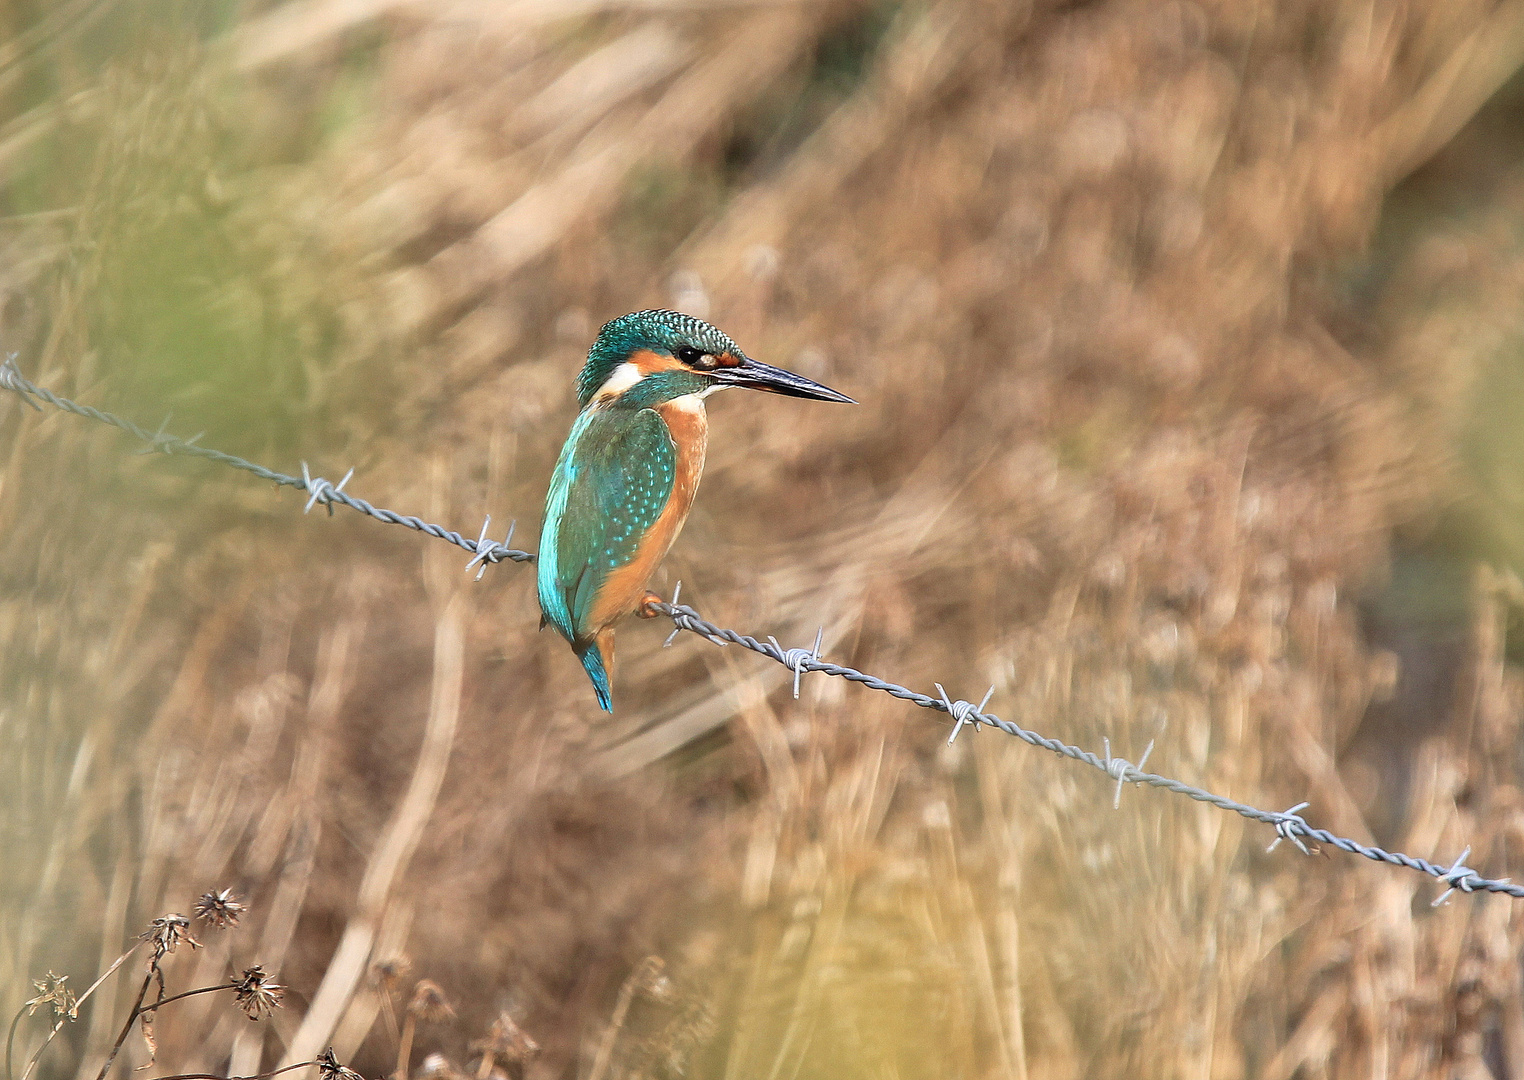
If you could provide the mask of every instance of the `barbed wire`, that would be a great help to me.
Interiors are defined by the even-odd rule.
[[[924,708],[948,714],[955,723],[947,742],[953,743],[964,727],[992,726],[1030,745],[1094,767],[1116,780],[1118,797],[1123,784],[1134,783],[1163,789],[1273,827],[1276,835],[1267,852],[1287,839],[1305,854],[1313,854],[1306,841],[1323,844],[1376,861],[1425,873],[1449,886],[1433,904],[1443,903],[1452,892],[1488,891],[1524,898],[1524,885],[1482,877],[1464,864],[1471,851],[1469,847],[1449,866],[1364,844],[1309,825],[1298,812],[1311,804],[1304,802],[1280,812],[1262,810],[1162,775],[1147,772],[1125,760],[1110,755],[1108,741],[1106,757],[1043,735],[983,710],[993,692],[993,686],[978,706],[966,700],[951,700],[940,683],[935,684],[940,696],[934,697],[860,671],[823,660],[816,649],[784,649],[774,640],[763,641],[713,624],[688,605],[651,601],[644,609],[669,617],[678,629],[689,631],[719,645],[734,644],[771,659],[798,674],[817,672],[859,684]],[[1141,759],[1145,762],[1152,749],[1152,741]]]
[[[42,411],[33,398],[39,399],[61,410],[123,430],[148,444],[143,452],[198,457],[250,473],[275,484],[305,490],[309,496],[304,512],[309,512],[316,505],[324,505],[331,516],[336,502],[384,523],[400,525],[453,544],[473,554],[470,566],[480,565],[478,579],[488,565],[503,561],[522,562],[534,561],[534,553],[510,548],[513,526],[501,544],[486,537],[491,520],[488,516],[476,541],[443,526],[377,507],[342,490],[353,475],[353,468],[336,485],[322,477],[313,477],[304,460],[301,477],[280,473],[237,456],[197,445],[204,432],[185,440],[166,433],[167,420],[152,432],[125,418],[64,398],[25,379],[15,365],[15,354],[10,354],[0,365],[0,388],[12,390],[33,408]]]
[[[671,601],[649,601],[641,612],[670,618],[675,628],[666,643],[685,630],[718,645],[734,644],[779,663],[793,672],[796,699],[802,674],[819,673],[839,678],[949,716],[954,722],[948,741],[951,745],[965,728],[991,727],[1058,756],[1094,767],[1116,782],[1113,806],[1118,806],[1123,786],[1130,783],[1159,788],[1272,827],[1276,835],[1267,852],[1287,840],[1305,854],[1314,854],[1308,843],[1327,845],[1374,861],[1420,872],[1448,886],[1432,903],[1440,906],[1454,893],[1491,892],[1524,899],[1524,886],[1503,879],[1486,879],[1465,864],[1470,846],[1449,866],[1370,845],[1309,825],[1299,812],[1311,804],[1303,801],[1282,812],[1266,811],[1142,768],[1154,746],[1151,741],[1137,765],[1111,754],[1108,739],[1104,756],[1052,739],[984,710],[995,689],[991,687],[979,704],[951,698],[939,682],[936,697],[821,658],[819,633],[812,648],[784,648],[772,637],[766,641],[711,623],[692,607],[680,603],[680,582]],[[148,452],[194,456],[228,465],[281,485],[301,488],[309,493],[306,511],[319,504],[341,503],[382,522],[401,525],[452,543],[474,554],[466,569],[478,566],[478,581],[489,563],[533,561],[535,555],[507,547],[513,529],[502,544],[486,539],[490,516],[476,542],[444,527],[377,507],[342,491],[353,469],[337,485],[311,475],[304,461],[301,478],[279,473],[230,454],[195,445],[201,434],[187,440],[166,434],[162,426],[153,434],[131,421],[57,395],[24,379],[14,365],[14,354],[0,364],[0,389],[9,389],[41,412],[33,397],[59,409],[117,427],[149,443]]]

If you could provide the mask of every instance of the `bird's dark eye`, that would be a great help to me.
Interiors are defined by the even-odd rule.
[[[709,370],[716,366],[717,361],[712,355],[707,354],[692,346],[682,346],[676,350],[675,355],[683,363],[701,370]]]

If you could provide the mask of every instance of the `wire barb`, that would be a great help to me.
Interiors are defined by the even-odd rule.
[[[1266,849],[1267,854],[1274,851],[1283,840],[1292,842],[1304,855],[1312,855],[1311,851],[1300,837],[1310,835],[1312,830],[1298,812],[1311,804],[1304,801],[1279,814],[1272,815],[1272,822],[1277,836]]]
[[[153,434],[143,436],[149,445],[138,451],[138,455],[164,454],[168,456],[192,447],[205,435],[204,431],[188,439],[181,439],[168,433],[167,429],[173,414],[166,415],[164,420]]]
[[[940,701],[943,708],[956,721],[946,743],[951,746],[965,724],[972,724],[972,730],[976,731],[982,719],[982,712],[993,694],[995,688],[992,684],[977,707],[965,700],[951,701],[941,683],[934,683],[941,696]]]
[[[1438,877],[1449,887],[1431,903],[1431,907],[1438,907],[1445,904],[1452,893],[1458,890],[1464,893],[1470,893],[1476,889],[1482,880],[1472,869],[1464,865],[1471,852],[1471,847],[1467,846],[1451,866]]]
[[[354,474],[352,467],[336,486],[322,477],[313,478],[310,474],[307,462],[303,460],[302,465],[303,486],[311,494],[304,509],[304,514],[310,512],[314,505],[321,503],[327,510],[330,518],[333,514],[332,503],[338,501],[344,487]]]
[[[777,652],[776,659],[794,672],[793,689],[793,700],[799,700],[801,674],[808,669],[813,672],[814,668],[806,666],[820,661],[820,650],[823,638],[823,626],[818,628],[813,647],[809,649],[798,648],[783,649],[775,637],[769,636],[768,640]]]
[[[688,630],[720,647],[725,647],[733,641],[740,642],[748,648],[778,660],[768,645],[764,645],[753,638],[743,638],[732,631],[723,631],[704,620],[694,608],[676,603],[682,585],[679,581],[674,590],[674,600],[671,604],[657,603],[649,605],[650,609],[671,618],[676,628],[663,645],[670,645],[679,630]]]
[[[503,542],[490,541],[487,536],[491,521],[490,513],[486,518],[474,547],[474,556],[466,565],[465,569],[469,572],[472,567],[480,564],[474,580],[481,581],[489,564],[494,565],[506,558],[511,558],[513,553],[509,547],[516,527],[516,520],[512,521]]]
[[[1119,810],[1123,785],[1128,782],[1139,782],[1140,775],[1155,744],[1151,739],[1136,767],[1125,759],[1112,757],[1109,738],[1103,736],[1103,743],[1105,754],[1104,769],[1116,782],[1113,799],[1113,810]]]
[[[668,648],[684,627],[675,624],[674,629],[663,642],[663,648]],[[675,608],[679,605],[679,601],[682,583],[679,579],[675,584],[671,606]]]
[[[1312,828],[1298,812],[1310,806],[1310,802],[1304,801],[1278,814],[1272,815],[1272,821],[1277,837],[1266,849],[1267,854],[1274,851],[1283,840],[1292,842],[1305,856],[1313,854],[1312,850],[1302,841],[1302,836],[1312,834]]]
[[[42,412],[42,407],[36,403],[30,395],[30,386],[22,376],[15,364],[18,354],[11,351],[0,365],[0,387],[14,392],[27,404],[37,411]]]

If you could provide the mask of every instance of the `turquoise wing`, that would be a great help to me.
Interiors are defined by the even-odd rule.
[[[641,541],[668,504],[676,476],[676,449],[667,426],[658,414],[648,409],[593,408],[580,415],[564,447],[551,482],[539,552],[538,583],[540,603],[547,620],[571,641],[582,640],[598,629],[585,622],[607,574],[633,560]]]

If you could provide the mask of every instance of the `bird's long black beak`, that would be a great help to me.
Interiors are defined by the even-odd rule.
[[[739,366],[718,368],[711,373],[720,383],[796,397],[855,404],[855,400],[801,375],[747,358]]]

